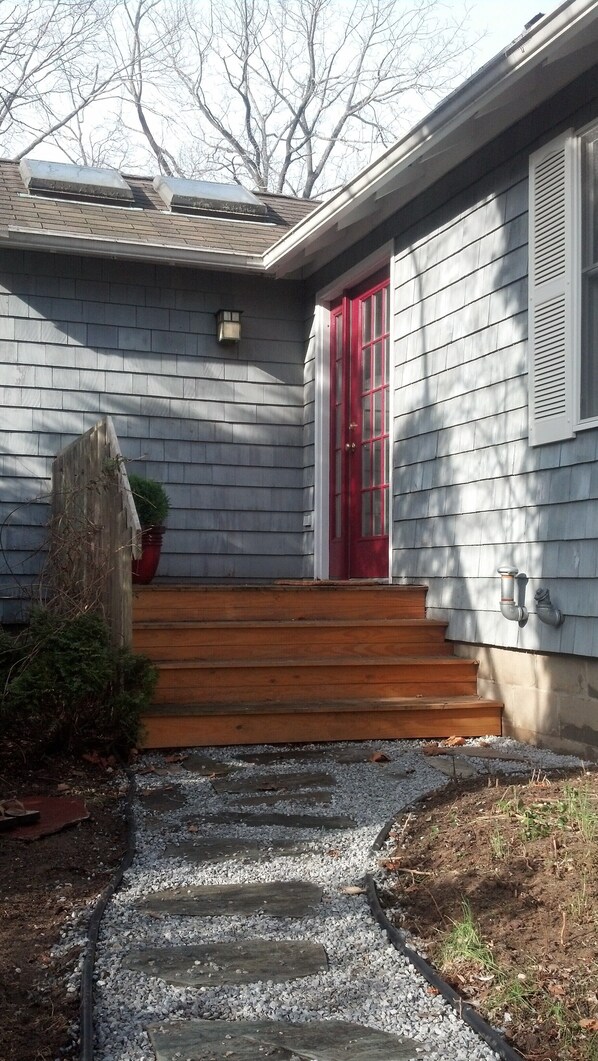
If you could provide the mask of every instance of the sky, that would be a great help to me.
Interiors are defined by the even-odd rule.
[[[494,56],[524,31],[525,24],[541,12],[545,15],[551,14],[559,7],[562,0],[474,0],[469,6],[472,25],[481,32],[486,32],[486,36],[477,47],[475,64],[478,68]]]

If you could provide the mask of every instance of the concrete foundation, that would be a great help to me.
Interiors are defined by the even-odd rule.
[[[504,703],[503,734],[562,753],[575,754],[598,761],[598,659],[584,657],[542,654],[482,645],[453,643],[457,656],[479,660],[478,691],[481,696],[501,699]]]

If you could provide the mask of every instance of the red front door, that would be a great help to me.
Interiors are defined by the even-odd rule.
[[[330,578],[382,578],[388,575],[389,471],[389,275],[383,274],[342,297],[331,309],[331,443]]]

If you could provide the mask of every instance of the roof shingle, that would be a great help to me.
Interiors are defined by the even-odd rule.
[[[133,204],[126,206],[87,202],[27,193],[16,162],[0,160],[0,231],[4,229],[10,241],[10,229],[18,229],[34,238],[38,232],[42,243],[44,234],[53,233],[60,236],[71,236],[160,248],[184,248],[236,254],[259,255],[265,251],[315,208],[315,202],[269,193],[257,193],[258,197],[268,208],[264,220],[232,219],[169,211],[153,186],[151,178],[124,175],[134,194]]]

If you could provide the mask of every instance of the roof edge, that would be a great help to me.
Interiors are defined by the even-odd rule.
[[[301,249],[302,244],[320,237],[358,203],[362,203],[415,161],[422,158],[442,137],[460,128],[482,107],[487,107],[513,77],[544,61],[546,50],[558,40],[575,31],[580,21],[598,13],[598,0],[567,0],[555,12],[536,23],[485,64],[461,86],[449,95],[402,138],[340,190],[301,221],[263,253],[266,270],[278,271],[286,258]]]
[[[252,255],[237,251],[221,251],[208,248],[195,248],[182,245],[147,244],[115,239],[104,239],[100,237],[72,235],[50,230],[37,231],[8,225],[0,234],[0,240],[10,240],[12,245],[30,249],[51,251],[61,253],[76,253],[116,259],[139,260],[169,264],[176,264],[242,272],[265,273],[264,254]]]

